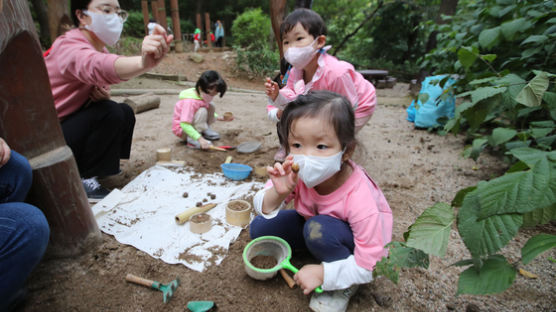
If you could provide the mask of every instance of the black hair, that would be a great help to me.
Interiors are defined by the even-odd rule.
[[[227,90],[227,84],[217,71],[210,70],[202,73],[197,82],[195,86],[196,91],[200,96],[200,91],[203,91],[205,93],[209,93],[208,89],[215,87],[220,94],[221,98]]]
[[[150,18],[149,21],[149,23],[157,23],[157,22],[154,18]]]
[[[327,29],[325,24],[323,20],[319,14],[312,10],[303,8],[299,8],[290,13],[285,19],[282,23],[280,27],[280,41],[284,41],[283,40],[284,35],[290,31],[299,23],[301,24],[306,31],[316,39],[319,35],[327,35]]]
[[[79,20],[76,15],[76,10],[82,10],[80,11],[87,10],[88,6],[92,0],[71,0],[71,15],[73,22],[76,27],[79,27]]]
[[[289,154],[289,147],[288,140],[291,127],[294,121],[303,117],[314,117],[321,116],[323,120],[327,120],[334,128],[336,134],[343,148],[347,150],[354,148],[356,144],[355,133],[355,121],[353,109],[349,101],[342,95],[329,91],[322,90],[320,91],[312,91],[305,95],[301,95],[295,100],[289,103],[283,112],[280,122],[279,131],[283,141],[282,145]]]

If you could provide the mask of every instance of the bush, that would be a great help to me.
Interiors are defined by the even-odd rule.
[[[121,55],[132,56],[141,54],[141,49],[143,38],[127,37],[121,37],[120,39],[114,47],[107,47],[110,52],[116,54]]]
[[[253,50],[246,50],[239,47],[235,46],[235,49],[237,54],[237,58],[236,62],[239,70],[245,71],[255,76],[262,77],[271,76],[275,70],[279,68],[279,55],[277,51],[272,51],[268,48],[265,48]]]
[[[145,34],[144,22],[142,12],[134,11],[129,11],[129,16],[127,20],[124,24],[124,28],[121,36],[129,36],[139,38],[143,38]]]
[[[262,13],[261,8],[246,11],[237,17],[233,22],[231,32],[233,33],[235,45],[251,50],[259,48],[268,48],[268,42],[271,31],[271,23],[269,17]]]

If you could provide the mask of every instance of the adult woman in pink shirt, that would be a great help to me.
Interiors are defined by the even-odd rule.
[[[388,254],[384,246],[391,241],[393,220],[390,208],[381,190],[362,168],[350,160],[356,146],[353,109],[347,99],[340,95],[329,91],[312,91],[306,95],[302,95],[288,105],[281,116],[280,129],[286,151],[290,154],[282,165],[278,162],[267,170],[272,182],[254,196],[254,208],[259,214],[250,225],[250,234],[252,238],[269,235],[281,237],[289,243],[294,251],[305,248],[321,263],[303,266],[293,278],[307,295],[320,284],[324,293],[312,295],[309,306],[314,311],[345,311],[350,298],[357,289],[357,285],[370,282],[375,263]],[[294,199],[294,210],[283,208]],[[299,167],[294,170],[294,163]]]
[[[130,57],[110,54],[106,48],[115,44],[119,39],[128,12],[121,10],[117,0],[72,0],[71,7],[75,28],[56,39],[45,58],[57,114],[60,121],[66,142],[73,152],[87,193],[90,199],[100,199],[109,192],[98,184],[95,177],[112,175],[120,173],[120,159],[129,159],[135,119],[133,112],[128,105],[112,101],[109,97],[109,86],[139,75],[156,66],[168,52],[173,36],[167,36],[166,31],[159,25],[155,26],[153,33],[145,37],[142,44],[142,55]]]

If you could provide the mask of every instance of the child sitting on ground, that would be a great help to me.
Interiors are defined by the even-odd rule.
[[[303,266],[293,278],[306,295],[320,285],[325,292],[312,295],[309,307],[314,311],[345,311],[350,298],[357,289],[358,285],[372,281],[372,272],[377,261],[388,254],[384,246],[391,241],[393,220],[390,208],[381,190],[362,168],[350,160],[356,147],[354,114],[351,104],[341,95],[327,91],[317,91],[300,96],[294,101],[288,104],[283,112],[280,124],[285,149],[289,154],[283,164],[278,162],[266,168],[271,180],[252,200],[258,215],[250,225],[251,238],[269,235],[281,237],[291,245],[293,250],[305,248],[322,263]],[[294,200],[294,210],[283,209],[290,200]]]
[[[215,107],[212,100],[215,95],[219,93],[221,98],[227,90],[227,85],[218,72],[211,70],[202,73],[196,84],[195,88],[187,89],[179,93],[179,101],[175,104],[173,117],[172,130],[175,135],[187,142],[188,146],[196,148],[208,149],[213,145],[211,141],[220,139],[220,135],[209,127],[215,120]],[[217,120],[224,120],[222,117]]]
[[[280,37],[286,61],[292,65],[289,71],[286,87],[280,89],[277,83],[267,78],[265,85],[266,93],[279,111],[283,110],[287,103],[295,99],[301,94],[305,94],[310,90],[329,90],[345,96],[350,102],[355,112],[355,134],[366,124],[373,114],[376,104],[376,94],[374,86],[355,70],[352,65],[326,53],[330,46],[325,47],[327,30],[323,20],[317,12],[307,9],[297,9],[286,17],[280,28]],[[279,150],[274,160],[283,161],[283,151]],[[281,111],[274,114],[280,116]]]

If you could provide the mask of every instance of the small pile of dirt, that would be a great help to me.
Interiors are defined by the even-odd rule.
[[[270,256],[258,255],[256,256],[250,260],[250,263],[257,268],[262,269],[269,269],[274,267],[277,265],[277,261],[274,257]]]
[[[206,222],[210,220],[210,216],[208,214],[204,213],[199,213],[201,214],[197,214],[191,217],[191,222],[198,223],[202,223]]]
[[[243,211],[249,208],[249,205],[244,202],[240,201],[233,201],[228,204],[228,208],[231,210],[238,211]]]

